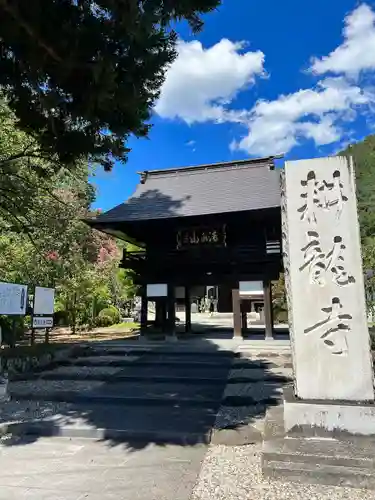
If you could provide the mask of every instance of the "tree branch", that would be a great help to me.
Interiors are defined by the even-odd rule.
[[[24,222],[15,215],[12,211],[1,205],[0,206],[0,211],[4,212],[8,214],[15,219],[15,220],[23,230],[25,235],[26,235],[38,253],[43,259],[47,261],[45,255],[41,252],[40,248],[35,241],[32,235],[31,234],[29,229]]]
[[[51,56],[56,62],[61,63],[62,61],[60,57],[56,53],[53,48],[47,45],[43,40],[33,29],[21,16],[16,7],[6,0],[0,0],[0,4],[13,18],[27,33],[32,39],[34,39],[39,46],[41,48]]]

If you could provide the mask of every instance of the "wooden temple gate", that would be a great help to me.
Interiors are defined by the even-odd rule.
[[[264,312],[267,338],[273,336],[273,325],[271,280],[277,280],[282,269],[281,248],[281,222],[279,173],[275,170],[273,158],[259,159],[183,168],[143,172],[135,193],[124,203],[88,222],[92,227],[137,244],[140,250],[132,252],[125,252],[121,265],[134,270],[136,283],[140,285],[142,298],[141,325],[145,329],[147,322],[147,301],[151,298],[156,304],[156,323],[166,332],[173,333],[175,329],[175,287],[183,287],[186,317],[185,332],[191,331],[191,290],[194,285],[221,285],[232,290],[233,329],[236,336],[242,334],[245,304],[241,305],[239,282],[260,281],[264,283]],[[161,290],[158,297],[150,296],[150,290]],[[151,287],[147,285],[160,285],[160,287]]]

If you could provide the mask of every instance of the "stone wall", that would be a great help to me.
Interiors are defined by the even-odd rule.
[[[55,350],[50,352],[46,352],[38,354],[32,354],[28,356],[23,353],[22,355],[12,357],[10,356],[0,356],[1,364],[1,371],[3,374],[7,373],[9,378],[16,378],[17,374],[20,374],[38,369],[45,368],[53,363],[67,359],[73,355],[74,349],[70,347]]]

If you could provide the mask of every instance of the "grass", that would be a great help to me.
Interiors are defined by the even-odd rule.
[[[101,341],[124,338],[131,336],[139,329],[139,324],[135,323],[122,323],[106,327],[97,328],[87,331],[77,331],[73,336],[69,328],[55,328],[50,334],[50,343],[73,343],[82,342]]]
[[[121,323],[120,323],[107,327],[100,329],[103,331],[111,329],[116,329],[124,331],[129,331],[138,330],[140,326],[139,323],[131,322],[123,322]]]
[[[53,329],[49,335],[49,344],[45,343],[45,335],[44,330],[35,331],[35,343],[30,346],[30,335],[28,334],[13,348],[3,345],[0,351],[0,355],[5,358],[22,357],[27,357],[40,356],[47,353],[53,352],[59,349],[64,348],[84,342],[95,342],[132,337],[139,329],[139,324],[132,322],[124,322],[107,327],[97,328],[89,331],[78,331],[73,336],[70,329],[58,327]]]

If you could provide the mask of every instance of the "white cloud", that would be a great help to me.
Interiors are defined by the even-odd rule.
[[[196,143],[196,141],[194,140],[190,140],[185,143],[186,145],[187,146],[191,147],[195,145]]]
[[[375,12],[366,4],[362,4],[352,12],[345,18],[345,27],[343,31],[344,42],[328,55],[320,59],[316,58],[313,59],[311,69],[314,74],[323,74],[330,72],[337,74],[345,74],[350,77],[358,77],[362,71],[371,70],[375,70]]]
[[[260,99],[246,109],[234,109],[230,106],[237,94],[254,84],[257,76],[265,76],[264,63],[265,55],[260,51],[248,51],[243,43],[235,43],[225,39],[209,48],[204,48],[200,42],[180,42],[178,46],[179,55],[168,71],[164,85],[155,109],[160,116],[167,118],[179,118],[190,124],[197,122],[236,122],[247,128],[247,132],[242,139],[232,141],[229,148],[245,150],[249,155],[264,156],[287,152],[305,140],[311,140],[318,146],[345,142],[352,134],[351,125],[360,113],[367,121],[371,121],[375,108],[375,86],[371,87],[368,82],[373,80],[375,68],[375,12],[366,4],[362,4],[344,19],[343,42],[327,56],[312,59],[309,73],[313,82],[311,88],[301,89],[286,95],[281,95],[273,100]],[[327,75],[317,82],[313,75]]]
[[[265,155],[285,153],[298,144],[301,139],[312,139],[316,145],[330,144],[340,139],[343,133],[339,124],[347,115],[349,110],[351,120],[356,112],[357,107],[369,103],[370,97],[360,87],[351,85],[343,78],[338,77],[336,78],[329,78],[319,83],[316,88],[303,90],[287,95],[282,95],[274,101],[261,100],[256,103],[251,112],[248,124],[248,134],[238,142],[231,144],[231,149],[240,149],[255,155]]]
[[[166,79],[163,85],[160,97],[155,107],[156,112],[163,118],[179,118],[188,123],[211,121],[221,122],[226,121],[240,121],[244,118],[242,113],[226,110],[228,106],[239,91],[253,84],[256,76],[264,74],[264,54],[260,51],[244,51],[244,43],[235,43],[223,38],[221,41],[209,48],[204,48],[199,41],[185,42],[181,41],[178,46],[178,56],[167,72]]]
[[[310,69],[313,74],[334,74],[339,76],[326,78],[316,84],[313,88],[301,90],[287,95],[282,95],[273,101],[260,100],[252,108],[248,122],[248,134],[239,141],[231,144],[231,149],[241,149],[253,155],[264,155],[286,153],[303,140],[310,139],[318,146],[345,141],[352,134],[348,124],[356,119],[358,111],[364,116],[370,113],[375,103],[374,89],[366,86],[361,74],[375,69],[375,13],[367,4],[362,4],[345,18],[344,42],[327,56],[320,59],[314,58]]]

